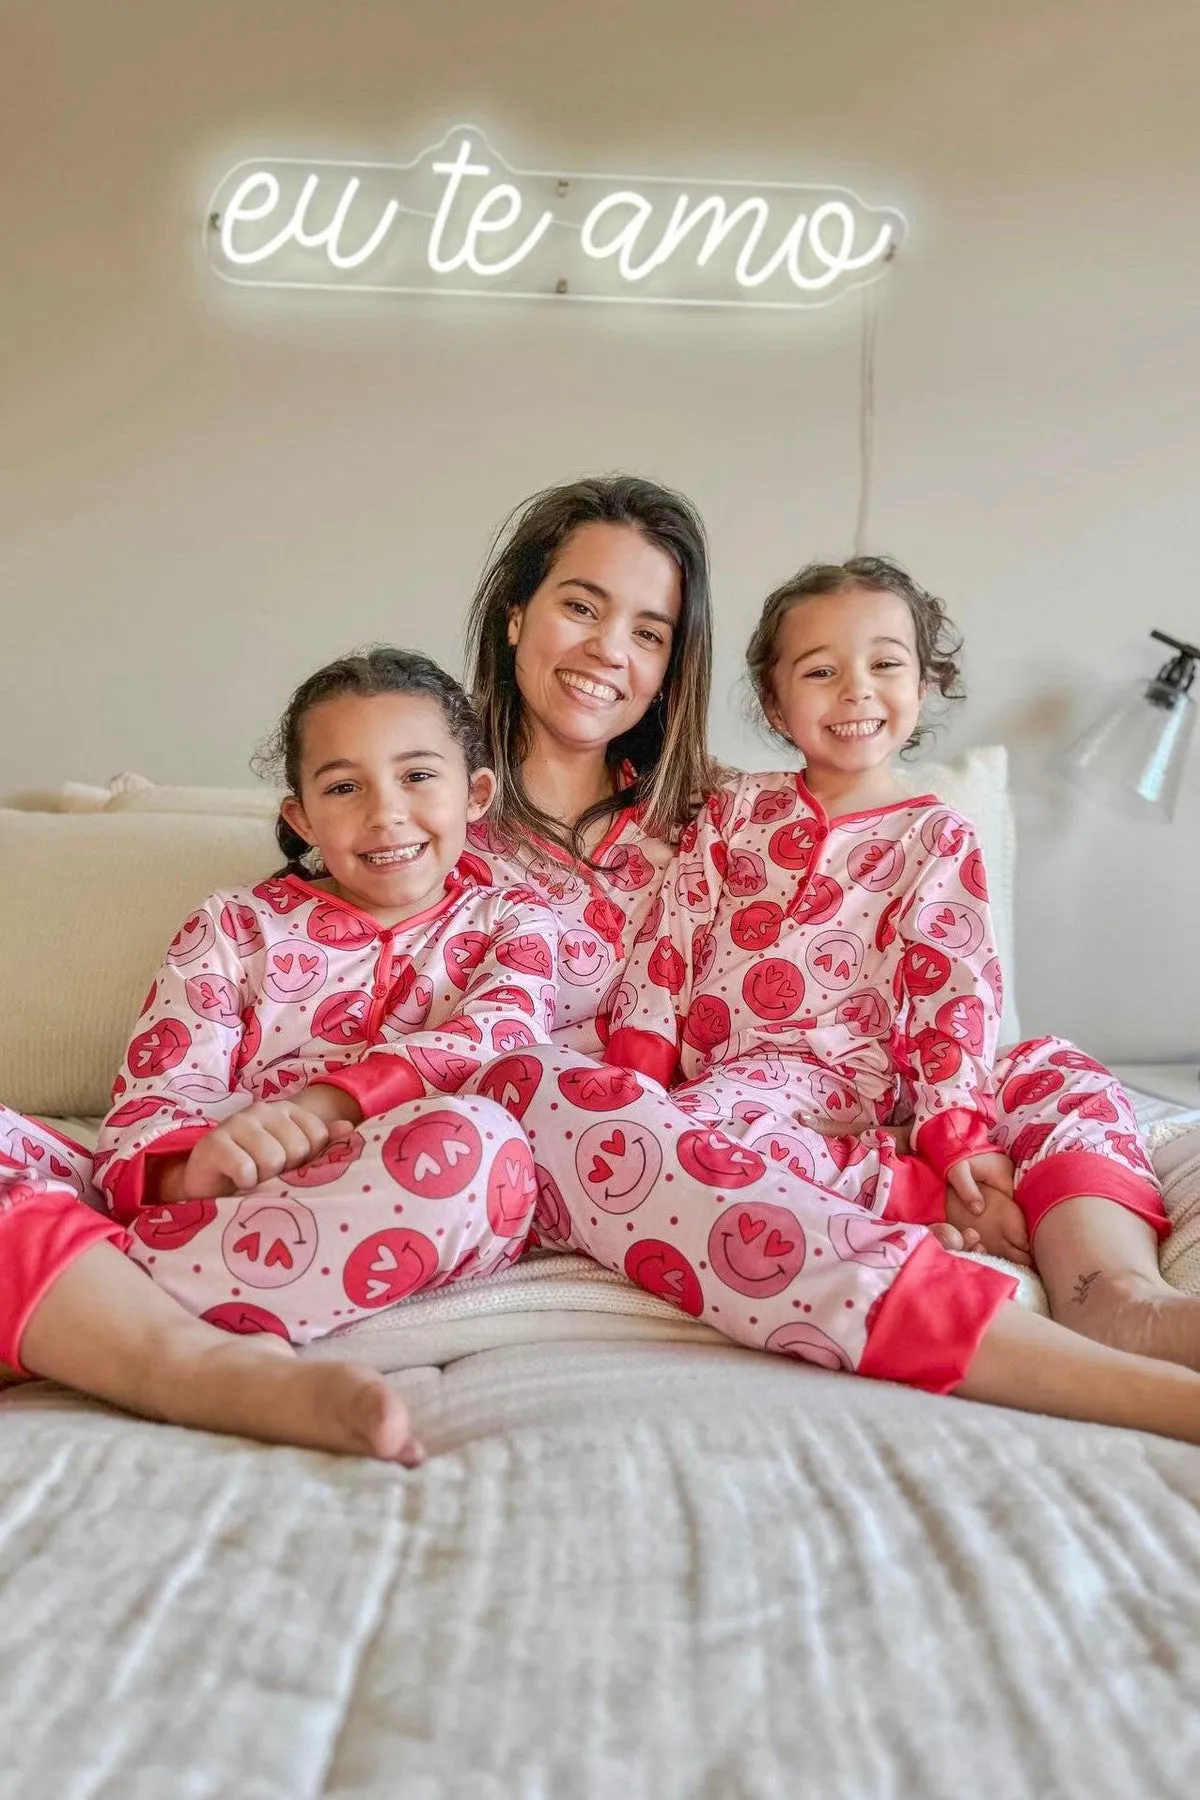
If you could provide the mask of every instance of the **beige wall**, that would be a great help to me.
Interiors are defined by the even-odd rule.
[[[819,314],[775,317],[228,293],[197,258],[198,217],[225,165],[253,149],[406,158],[463,116],[480,121],[516,165],[843,181],[909,212],[912,244],[890,277],[880,318],[874,538],[949,597],[968,638],[971,699],[944,743],[1005,739],[1015,748],[1022,842],[1018,975],[1026,1024],[1072,1033],[1109,1056],[1200,1052],[1200,765],[1170,833],[1071,810],[1042,778],[1042,762],[1108,683],[1153,667],[1149,625],[1200,635],[1195,546],[1200,390],[1196,353],[1200,252],[1195,226],[1200,10],[1193,0],[1015,0],[999,8],[955,0],[611,0],[603,7],[525,0],[488,8],[473,0],[204,0],[9,0],[0,16],[0,507],[0,585],[5,653],[0,788],[136,769],[163,780],[236,781],[289,684],[325,656],[372,635],[415,640],[457,667],[460,617],[492,528],[534,486],[590,470],[630,466],[686,488],[704,510],[715,544],[721,653],[713,737],[728,757],[770,762],[728,691],[759,599],[798,560],[848,550],[856,499],[857,297]]]

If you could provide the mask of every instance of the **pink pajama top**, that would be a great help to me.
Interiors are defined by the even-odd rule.
[[[485,871],[466,855],[448,878],[445,897],[426,911],[392,927],[292,874],[210,897],[180,927],[147,996],[114,1090],[114,1104],[100,1130],[95,1176],[113,1214],[128,1220],[144,1202],[148,1156],[187,1152],[209,1129],[254,1101],[299,1098],[313,1082],[337,1086],[352,1095],[368,1117],[429,1093],[454,1093],[490,1059],[524,1046],[548,1043],[555,1007],[554,967],[560,926],[553,912],[529,891],[480,886]]]
[[[760,1057],[794,1059],[828,1115],[843,1119],[849,1133],[911,1115],[915,1150],[941,1174],[960,1158],[987,1150],[995,1112],[991,1089],[1003,993],[982,857],[972,824],[930,794],[831,819],[797,772],[744,776],[713,794],[686,832],[663,884],[663,913],[636,948],[622,983],[608,997],[608,1057],[669,1083]]]
[[[622,981],[626,962],[641,931],[658,931],[662,878],[675,853],[671,845],[646,831],[638,808],[628,808],[617,815],[588,863],[576,863],[557,846],[533,838],[515,846],[484,819],[469,832],[470,849],[490,879],[499,884],[519,884],[538,895],[559,920],[556,963],[558,1007],[552,1041],[576,1052],[600,1057],[607,998]]]

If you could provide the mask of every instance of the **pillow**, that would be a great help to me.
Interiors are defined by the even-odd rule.
[[[282,792],[265,786],[224,788],[183,785],[159,785],[136,773],[124,773],[113,778],[105,787],[67,781],[56,790],[31,790],[10,795],[3,802],[4,807],[25,811],[60,813],[145,811],[149,812],[204,813],[243,817],[276,817]]]
[[[1160,1268],[1168,1283],[1190,1295],[1200,1295],[1200,1127],[1193,1114],[1184,1121],[1164,1121],[1151,1127],[1147,1135],[1157,1173],[1162,1183],[1165,1209],[1172,1223],[1172,1233],[1160,1249]]]
[[[971,820],[978,832],[986,867],[997,948],[1005,980],[1005,1001],[999,1040],[1002,1047],[1021,1041],[1015,998],[1014,889],[1016,843],[1014,819],[1008,787],[1008,756],[1004,746],[985,746],[968,750],[947,762],[896,763],[895,774],[908,793],[916,794],[931,792]]]
[[[133,812],[215,814],[227,817],[266,817],[273,820],[277,816],[281,793],[268,787],[226,788],[158,785],[137,774],[125,774],[115,778],[109,785],[106,810],[110,812]]]
[[[172,936],[190,909],[217,888],[257,881],[280,865],[270,819],[107,812],[63,814],[0,809],[0,997],[0,1100],[25,1113],[92,1116],[108,1110],[111,1087],[144,995]]]

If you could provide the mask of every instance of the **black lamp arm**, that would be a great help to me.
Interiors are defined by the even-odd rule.
[[[1200,662],[1200,647],[1190,645],[1156,629],[1150,631],[1151,638],[1159,642],[1169,645],[1182,655],[1194,661]]]
[[[1171,647],[1176,653],[1158,672],[1147,688],[1147,697],[1152,704],[1168,709],[1173,708],[1181,698],[1187,695],[1193,684],[1200,659],[1200,648],[1185,643],[1155,629],[1149,634],[1153,639]]]

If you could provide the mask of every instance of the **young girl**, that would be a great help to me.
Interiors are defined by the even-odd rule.
[[[258,1334],[257,1345],[302,1343],[419,1290],[495,1269],[523,1248],[536,1197],[532,1160],[521,1130],[494,1100],[458,1093],[497,1054],[549,1041],[558,928],[552,913],[523,892],[481,886],[475,859],[464,854],[467,825],[484,813],[494,791],[475,716],[461,688],[425,657],[380,648],[327,666],[300,686],[285,714],[276,745],[289,788],[277,831],[288,869],[248,890],[214,895],[183,922],[151,987],[118,1079],[93,1166],[110,1220],[73,1203],[59,1229],[90,1245],[106,1237],[153,1278],[154,1288],[120,1263],[125,1304],[147,1300],[160,1324],[175,1317],[166,1294],[206,1322],[188,1329]],[[10,1361],[149,1411],[142,1393],[75,1362],[67,1375],[38,1358],[43,1313],[74,1269],[68,1266],[41,1301],[10,1302]],[[31,1162],[50,1140],[18,1120]],[[58,1261],[43,1256],[43,1283],[71,1260],[69,1244]]]
[[[805,757],[804,773],[747,776],[714,797],[681,842],[681,865],[665,886],[661,931],[636,954],[609,1018],[607,1060],[682,1083],[676,1102],[701,1119],[734,1120],[748,1146],[790,1162],[883,1219],[951,1224],[969,1246],[1028,1263],[1032,1235],[1051,1207],[1082,1194],[1113,1199],[1167,1233],[1161,1197],[1126,1097],[1108,1071],[1061,1040],[1045,1039],[996,1056],[1003,983],[988,909],[986,875],[973,826],[932,795],[906,796],[890,769],[892,755],[920,739],[920,708],[930,685],[955,696],[958,674],[948,620],[940,603],[885,558],[859,558],[842,566],[811,565],[769,597],[747,657],[766,720]],[[798,1123],[827,1136],[796,1137]]]

